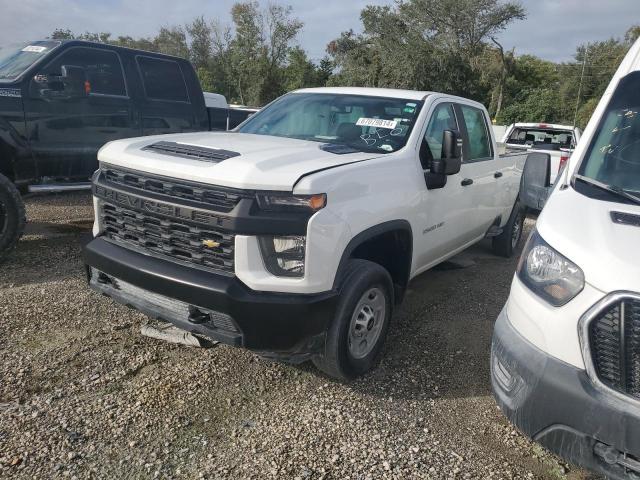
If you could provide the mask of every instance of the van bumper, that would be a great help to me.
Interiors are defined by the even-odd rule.
[[[325,333],[334,314],[338,296],[336,291],[311,295],[252,291],[234,276],[208,272],[136,252],[119,246],[98,237],[85,246],[83,252],[90,287],[120,303],[134,308],[152,317],[170,322],[180,328],[227,344],[246,348],[279,360],[301,362],[320,352],[324,344]]]
[[[627,402],[595,387],[584,370],[578,369],[548,355],[530,343],[514,329],[503,309],[496,322],[492,344],[491,361],[492,388],[497,402],[508,419],[525,434],[551,451],[574,463],[616,479],[640,479],[640,409],[634,400]]]

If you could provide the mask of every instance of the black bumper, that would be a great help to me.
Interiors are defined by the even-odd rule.
[[[594,387],[585,371],[574,367],[548,355],[531,344],[514,329],[503,310],[495,325],[491,358],[492,386],[496,400],[509,420],[524,433],[553,452],[574,463],[617,479],[640,479],[640,462],[640,410],[632,399],[627,402]]]
[[[248,288],[235,277],[207,272],[172,262],[159,259],[118,246],[98,237],[84,247],[84,259],[89,272],[99,270],[107,282],[90,281],[92,288],[113,298],[117,301],[141,310],[148,315],[168,321],[190,332],[202,334],[221,342],[250,349],[270,356],[292,361],[298,361],[320,351],[324,343],[324,335],[334,314],[337,301],[337,292],[310,295],[257,292]],[[233,328],[218,328],[211,322],[195,322],[187,316],[163,315],[166,310],[154,307],[152,302],[144,301],[124,292],[117,287],[118,281],[124,282],[138,288],[165,297],[162,302],[174,300],[181,302],[191,309],[201,309],[224,314],[232,319]],[[112,283],[108,281],[109,276],[117,281]]]

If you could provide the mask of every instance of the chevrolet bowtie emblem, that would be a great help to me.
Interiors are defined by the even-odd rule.
[[[207,247],[208,248],[215,248],[220,246],[220,243],[213,240],[207,239],[208,240],[203,240],[203,246]]]

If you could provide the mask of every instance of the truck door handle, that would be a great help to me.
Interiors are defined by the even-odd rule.
[[[503,175],[503,173],[499,171],[494,173],[494,178],[501,178]]]
[[[473,184],[474,183],[473,179],[467,179],[469,178],[462,180],[461,183],[462,186],[468,186]]]

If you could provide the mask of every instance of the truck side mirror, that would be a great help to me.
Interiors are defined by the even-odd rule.
[[[86,97],[89,92],[90,86],[88,82],[85,69],[81,67],[72,65],[63,65],[61,68],[61,78],[64,85],[64,89],[65,97],[70,98],[79,98]]]
[[[452,130],[446,130],[443,132],[442,153],[442,158],[437,160],[433,160],[431,170],[434,174],[449,175],[453,175],[459,173],[461,168],[461,140],[459,137],[458,133]]]
[[[551,190],[550,180],[551,162],[550,154],[544,153],[529,153],[526,159],[521,184],[520,197],[523,203],[528,207],[535,210],[541,210],[546,202]]]

